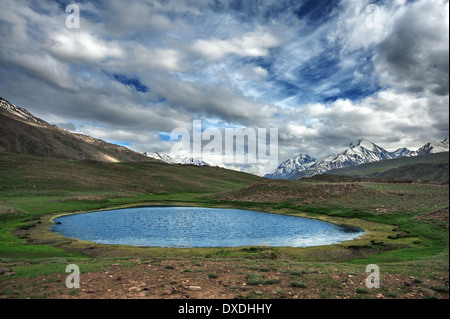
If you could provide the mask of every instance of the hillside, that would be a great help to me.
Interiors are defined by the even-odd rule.
[[[76,160],[85,159],[90,159],[108,162],[135,161],[157,161],[144,155],[121,146],[113,144],[85,135],[72,133],[66,130],[50,124],[45,121],[34,116],[25,109],[12,104],[0,97],[0,152],[7,152],[51,158],[68,159]]]
[[[33,156],[8,153],[0,153],[0,192],[6,195],[29,195],[34,192],[47,196],[79,194],[85,195],[96,194],[110,194],[118,196],[148,193],[186,192],[193,193],[202,193],[219,192],[238,188],[263,179],[253,175],[214,167],[201,167],[190,165],[172,165],[160,162],[132,162],[110,163],[91,160],[68,160],[45,158]]]
[[[327,174],[334,175],[340,175],[356,177],[375,177],[396,179],[426,180],[439,182],[448,184],[449,180],[449,152],[444,152],[442,153],[438,153],[415,156],[416,157],[405,157],[394,159],[385,160],[377,162],[369,163],[328,171]]]

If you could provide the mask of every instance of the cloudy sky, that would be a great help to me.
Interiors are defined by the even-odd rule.
[[[358,138],[366,138],[389,150],[405,147],[416,149],[431,140],[443,140],[449,133],[449,2],[442,0],[369,0],[157,0],[53,1],[1,0],[0,5],[0,96],[50,122],[70,130],[123,145],[140,152],[169,152],[173,142],[168,141],[170,133],[175,128],[192,129],[192,120],[201,120],[204,128],[279,128],[279,162],[303,152],[316,157],[342,151]],[[68,28],[66,21],[73,12],[66,12],[66,6],[73,2],[80,8],[80,28]]]

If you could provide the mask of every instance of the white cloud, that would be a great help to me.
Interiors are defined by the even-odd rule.
[[[279,40],[269,32],[262,28],[258,28],[254,31],[245,34],[241,37],[234,37],[226,40],[214,38],[208,40],[200,39],[194,42],[191,47],[192,51],[199,54],[209,60],[218,60],[229,54],[235,54],[241,57],[253,57],[268,56],[270,48],[274,48],[280,44]]]
[[[112,58],[121,59],[119,58],[124,58],[124,53],[119,44],[113,41],[105,41],[93,35],[81,30],[80,32],[68,31],[63,29],[49,35],[49,51],[59,58],[72,62],[77,61],[98,63],[105,59]]]

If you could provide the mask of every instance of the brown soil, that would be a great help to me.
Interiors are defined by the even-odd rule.
[[[419,220],[433,222],[431,223],[445,224],[447,228],[448,226],[449,228],[449,207],[444,207],[446,208],[439,209],[420,216],[418,218]]]
[[[180,260],[146,261],[134,260],[125,265],[119,263],[104,267],[98,271],[80,274],[80,288],[67,288],[65,282],[68,274],[54,274],[29,278],[15,278],[11,276],[6,280],[0,282],[0,298],[101,299],[223,299],[248,298],[279,299],[312,299],[327,298],[350,299],[354,298],[389,299],[395,298],[402,299],[443,298],[448,300],[448,274],[434,274],[428,279],[420,279],[410,276],[395,275],[381,272],[380,288],[367,289],[365,283],[368,273],[352,273],[347,271],[340,265],[329,265],[318,270],[293,268],[258,268],[241,261],[206,261]],[[252,283],[249,279],[249,274],[256,274],[261,282]],[[434,291],[434,287],[443,287],[444,291]],[[299,287],[298,282],[306,286]],[[79,268],[83,272],[83,264]]]

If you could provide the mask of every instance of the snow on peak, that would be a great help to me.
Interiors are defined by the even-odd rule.
[[[186,165],[191,164],[189,165],[206,166],[212,166],[212,165],[204,161],[199,158],[193,157],[186,154],[178,154],[174,155],[162,154],[157,152],[149,153],[146,152],[143,154],[149,157],[161,160],[169,164],[181,164]]]
[[[441,141],[433,141],[426,144],[417,150],[416,153],[419,155],[434,153],[448,152],[449,150],[449,139],[448,137]]]
[[[377,146],[374,143],[369,140],[365,139],[359,139],[357,142],[349,144],[351,149],[361,147],[372,151],[376,150]]]

